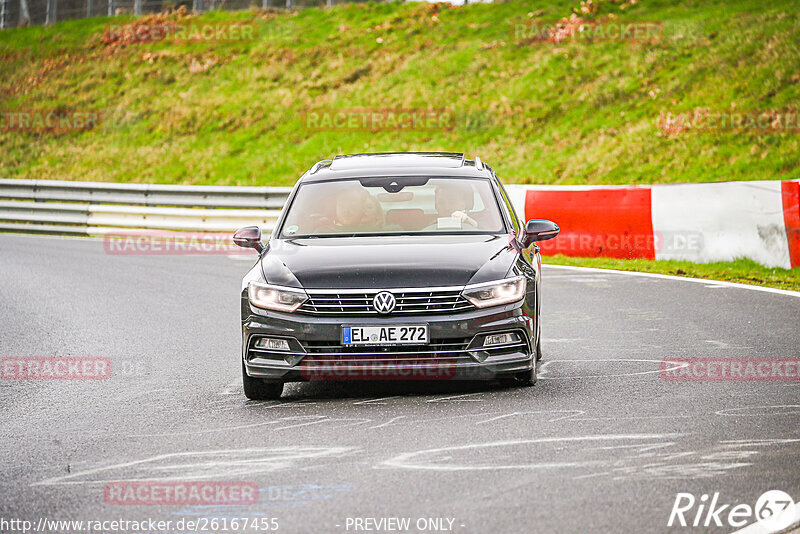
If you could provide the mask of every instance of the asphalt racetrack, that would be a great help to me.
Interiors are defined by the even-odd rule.
[[[754,505],[764,491],[778,489],[800,499],[800,381],[670,381],[658,373],[663,358],[797,358],[800,353],[800,297],[703,283],[545,267],[543,301],[543,358],[538,384],[531,388],[508,388],[492,383],[319,382],[288,385],[280,401],[250,402],[241,394],[239,301],[240,279],[256,256],[107,255],[100,240],[1,235],[0,246],[0,357],[86,356],[108,358],[114,371],[107,380],[1,380],[0,390],[0,517],[30,520],[156,519],[257,517],[276,518],[280,533],[361,532],[382,518],[410,518],[411,532],[505,533],[516,532],[664,532],[678,492],[718,495],[720,503]],[[123,505],[108,502],[103,493],[109,480],[250,481],[258,485],[257,503],[237,506]],[[676,531],[733,532],[735,527],[708,527],[672,529]]]

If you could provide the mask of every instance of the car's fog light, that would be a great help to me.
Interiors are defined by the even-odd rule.
[[[287,340],[283,339],[264,337],[262,337],[257,340],[255,344],[255,348],[262,349],[284,351],[289,351],[290,349],[289,345]]]
[[[520,341],[519,334],[511,332],[513,333],[507,333],[487,335],[484,340],[483,346],[487,347],[488,346],[504,345]]]

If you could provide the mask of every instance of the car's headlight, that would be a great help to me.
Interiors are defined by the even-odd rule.
[[[480,308],[505,304],[518,301],[524,297],[526,288],[526,280],[523,276],[499,281],[466,286],[462,293],[465,298],[475,306]]]
[[[248,286],[248,295],[250,303],[254,306],[261,308],[279,311],[292,312],[301,306],[308,298],[307,294],[303,290],[269,285],[256,282],[250,282]]]

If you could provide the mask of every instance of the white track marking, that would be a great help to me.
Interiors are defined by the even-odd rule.
[[[586,417],[571,417],[569,421],[600,421],[607,420],[611,421],[622,420],[637,420],[644,419],[648,420],[653,419],[694,418],[698,416],[694,415],[676,415],[653,415],[631,416],[608,416]]]
[[[388,397],[380,397],[361,401],[353,402],[352,405],[362,405],[375,404],[382,405],[387,403],[379,401],[385,401],[391,399],[400,398],[400,396],[390,396]]]
[[[249,428],[279,424],[300,419],[317,418],[327,419],[327,416],[317,415],[304,416],[286,417],[274,420],[260,422],[241,425],[215,428],[204,428],[195,430],[180,432],[170,432],[147,434],[129,434],[128,437],[157,437],[170,436],[187,435],[202,434],[218,432],[227,432]],[[274,430],[281,430],[285,428],[275,428]]]
[[[431,399],[426,401],[427,403],[446,402],[482,402],[482,399],[466,399],[462,397],[464,397],[482,394],[484,392],[475,392],[477,393],[472,393],[457,395],[450,396],[436,399]]]
[[[661,371],[660,367],[654,370],[616,374],[594,375],[556,376],[547,376],[546,372],[550,364],[567,362],[572,363],[587,363],[610,362],[644,362],[655,363],[660,366],[662,360],[640,359],[571,359],[567,360],[561,359],[555,360],[547,360],[545,365],[541,365],[538,380],[553,380],[572,379],[595,378],[622,377],[651,374],[656,374]],[[671,361],[668,363],[675,363],[675,367],[663,370],[666,371],[679,368],[686,364]]]
[[[397,416],[388,421],[375,426],[369,427],[371,429],[383,428],[384,427],[391,426],[396,422],[394,421],[398,421],[401,419],[406,418],[406,416]]]
[[[800,438],[769,438],[765,439],[739,440],[724,440],[719,443],[728,446],[742,447],[743,446],[769,446],[800,442]]]
[[[326,416],[316,416],[320,418],[318,420],[305,422],[290,425],[282,427],[278,427],[271,430],[283,430],[307,426],[331,421],[333,421]]]
[[[383,462],[380,466],[392,468],[411,469],[438,471],[461,471],[539,469],[570,467],[585,467],[597,465],[597,461],[554,462],[550,463],[545,462],[524,464],[500,465],[461,465],[457,464],[443,465],[429,462],[445,459],[452,459],[452,453],[482,449],[543,443],[589,442],[611,440],[645,440],[669,438],[685,435],[683,434],[667,434],[602,435],[553,438],[541,438],[529,440],[512,440],[472,444],[422,450],[411,452],[403,453]],[[438,456],[444,454],[445,458]],[[426,456],[431,458],[426,460]]]
[[[603,472],[599,472],[573,477],[573,480],[580,480],[597,477],[600,476],[610,475],[611,473],[607,471]]]
[[[109,465],[51,478],[31,484],[32,486],[47,485],[74,485],[99,484],[116,480],[148,480],[153,481],[218,479],[226,477],[249,476],[289,468],[312,459],[317,459],[352,452],[357,449],[350,447],[310,447],[294,446],[290,447],[258,448],[183,452],[158,455],[143,459]]]
[[[752,417],[775,416],[794,415],[800,412],[800,405],[762,405],[758,406],[749,406],[737,408],[732,408],[716,411],[714,415],[737,417]],[[764,413],[763,411],[759,413],[730,413],[733,412],[738,412],[748,410],[765,410],[763,409],[772,410],[770,413]],[[791,408],[795,410],[783,411],[778,411],[774,409]]]
[[[622,445],[608,446],[591,447],[586,450],[604,450],[627,449],[636,449],[636,452],[645,452],[673,446],[676,442],[660,442],[662,443],[648,444],[634,444]]]
[[[705,284],[709,286],[743,289],[783,295],[800,298],[800,292],[759,286],[722,281],[667,275],[652,273],[585,267],[556,265],[552,264],[543,264],[548,269],[561,269],[578,270],[592,272],[600,272],[631,276],[635,276],[684,282]],[[543,278],[546,284],[547,274],[543,274]]]
[[[558,413],[563,414],[570,414],[547,421],[549,422],[553,422],[565,419],[568,419],[576,415],[580,415],[585,412],[581,410],[544,410],[541,411],[513,412],[496,416],[488,419],[477,422],[474,424],[484,424],[511,417],[524,415],[543,414],[554,414]]]
[[[283,402],[269,406],[264,406],[270,409],[274,408],[287,407],[296,407],[298,406],[313,405],[317,403],[315,402],[304,400],[299,401],[291,401]],[[261,402],[260,400],[256,402]]]
[[[231,395],[238,394],[241,389],[241,380],[237,380],[232,382],[225,386],[220,395]]]

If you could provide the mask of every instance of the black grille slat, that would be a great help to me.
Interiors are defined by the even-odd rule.
[[[447,289],[449,290],[435,290],[405,291],[393,292],[396,299],[395,309],[389,315],[397,315],[427,313],[435,314],[475,309],[467,300],[462,297],[459,290]],[[337,293],[316,293],[312,290],[307,290],[310,298],[297,311],[312,315],[374,316],[382,315],[375,311],[372,304],[373,298],[380,290],[365,292],[360,291]]]

